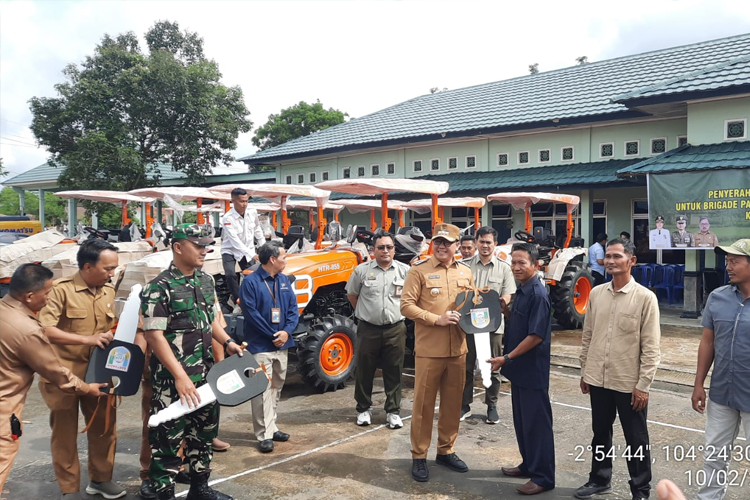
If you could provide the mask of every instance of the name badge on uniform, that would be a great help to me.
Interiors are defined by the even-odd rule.
[[[272,308],[271,311],[271,322],[275,324],[276,324],[280,323],[281,319],[281,313],[280,308]]]
[[[403,289],[403,286],[397,285],[395,285],[395,296],[397,297],[401,297]]]

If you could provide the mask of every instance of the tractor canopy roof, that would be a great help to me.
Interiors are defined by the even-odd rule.
[[[474,197],[461,197],[457,198],[439,198],[439,205],[442,207],[458,207],[481,208],[486,204],[486,200],[484,198]],[[422,214],[429,213],[432,207],[432,201],[428,199],[420,199],[422,200],[417,200],[402,202],[402,206],[417,213]]]
[[[336,200],[336,203],[347,208],[350,213],[355,214],[374,210],[378,210],[382,208],[382,204],[380,200],[372,200],[342,199],[340,200]],[[395,200],[387,200],[387,208],[390,210],[404,211],[405,209],[403,202]]]
[[[326,181],[316,184],[316,187],[330,191],[368,196],[385,194],[393,192],[411,192],[428,194],[433,195],[441,195],[448,191],[449,185],[447,182],[416,179],[343,179]]]
[[[516,193],[498,193],[487,195],[487,201],[498,201],[504,203],[509,204],[515,208],[526,210],[532,205],[541,202],[555,202],[566,203],[568,212],[570,214],[580,202],[580,198],[575,195],[553,193],[535,192],[520,192]],[[443,204],[443,199],[440,203]]]
[[[288,200],[286,204],[287,209],[293,209],[306,210],[308,211],[317,209],[318,205],[315,200],[293,199],[295,200]],[[341,211],[345,207],[341,204],[328,202],[324,204],[323,203],[322,208],[326,210],[332,210],[337,212]]]
[[[129,191],[130,194],[141,196],[145,196],[160,199],[168,197],[176,201],[188,201],[202,199],[228,200],[231,198],[226,194],[212,192],[208,188],[198,187],[149,187],[147,188],[142,188]]]
[[[71,191],[62,191],[54,193],[57,196],[67,199],[78,199],[119,204],[123,202],[141,202],[150,203],[155,200],[151,197],[135,195],[127,192],[100,190],[73,190]]]
[[[318,206],[322,206],[326,204],[331,192],[307,185],[266,184],[260,183],[255,184],[226,184],[213,187],[210,188],[211,192],[228,195],[235,188],[239,187],[246,190],[250,196],[269,199],[286,198],[290,196],[298,196],[310,198],[314,198]]]

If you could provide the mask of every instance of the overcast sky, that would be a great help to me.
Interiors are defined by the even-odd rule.
[[[334,107],[356,118],[428,92],[433,87],[454,89],[528,74],[528,64],[538,63],[541,72],[574,65],[576,57],[587,56],[590,62],[750,32],[750,2],[740,0],[518,1],[343,1],[142,1],[138,0],[40,1],[0,0],[0,156],[11,177],[45,162],[47,151],[34,145],[28,101],[32,96],[56,96],[53,86],[63,80],[61,71],[68,63],[81,63],[106,33],[113,35],[133,30],[140,38],[158,20],[177,21],[181,28],[197,32],[204,39],[206,56],[218,62],[226,86],[241,86],[255,129],[266,122],[268,115],[299,102],[320,100],[325,107]],[[251,133],[239,137],[236,157],[252,154]]]

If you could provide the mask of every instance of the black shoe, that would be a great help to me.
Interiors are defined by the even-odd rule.
[[[157,498],[156,492],[150,480],[143,480],[139,492],[139,496],[144,499],[151,500]]]
[[[419,482],[427,482],[429,478],[429,473],[426,462],[426,459],[413,459],[412,474],[413,479]]]
[[[584,485],[580,487],[575,491],[574,495],[576,498],[584,500],[592,498],[595,495],[609,493],[612,491],[611,484],[602,485],[598,485],[593,482],[589,482]]]
[[[202,473],[191,476],[191,485],[187,495],[186,500],[234,500],[233,497],[229,496],[211,488],[208,484],[208,473]]]
[[[460,421],[464,421],[465,419],[471,415],[471,409],[469,405],[463,405],[461,409],[460,420]]]
[[[496,407],[494,407],[490,406],[489,408],[488,406],[487,414],[486,423],[491,424],[496,424],[500,422],[500,418]]]
[[[436,463],[440,465],[444,465],[454,471],[464,473],[469,471],[468,466],[458,457],[456,453],[450,453],[452,454],[442,455],[438,454],[436,457]]]
[[[289,440],[290,436],[290,434],[282,432],[283,431],[277,431],[273,433],[272,440],[274,441],[281,442],[285,442]]]
[[[159,500],[176,500],[176,498],[174,494],[174,487],[173,485],[158,493],[155,498]]]
[[[181,484],[191,484],[190,478],[187,473],[183,470],[180,470],[176,476],[175,478],[175,482]]]
[[[259,451],[263,453],[269,453],[273,451],[274,449],[274,444],[272,440],[271,439],[268,439],[260,441],[259,447]]]

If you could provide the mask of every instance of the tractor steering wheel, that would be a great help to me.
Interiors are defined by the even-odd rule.
[[[102,239],[106,241],[108,238],[107,234],[104,233],[90,226],[85,226],[84,230],[94,235],[94,237]]]
[[[523,231],[517,231],[514,235],[515,239],[525,242],[530,243],[535,243],[537,242],[535,237],[531,234],[527,232]]]

